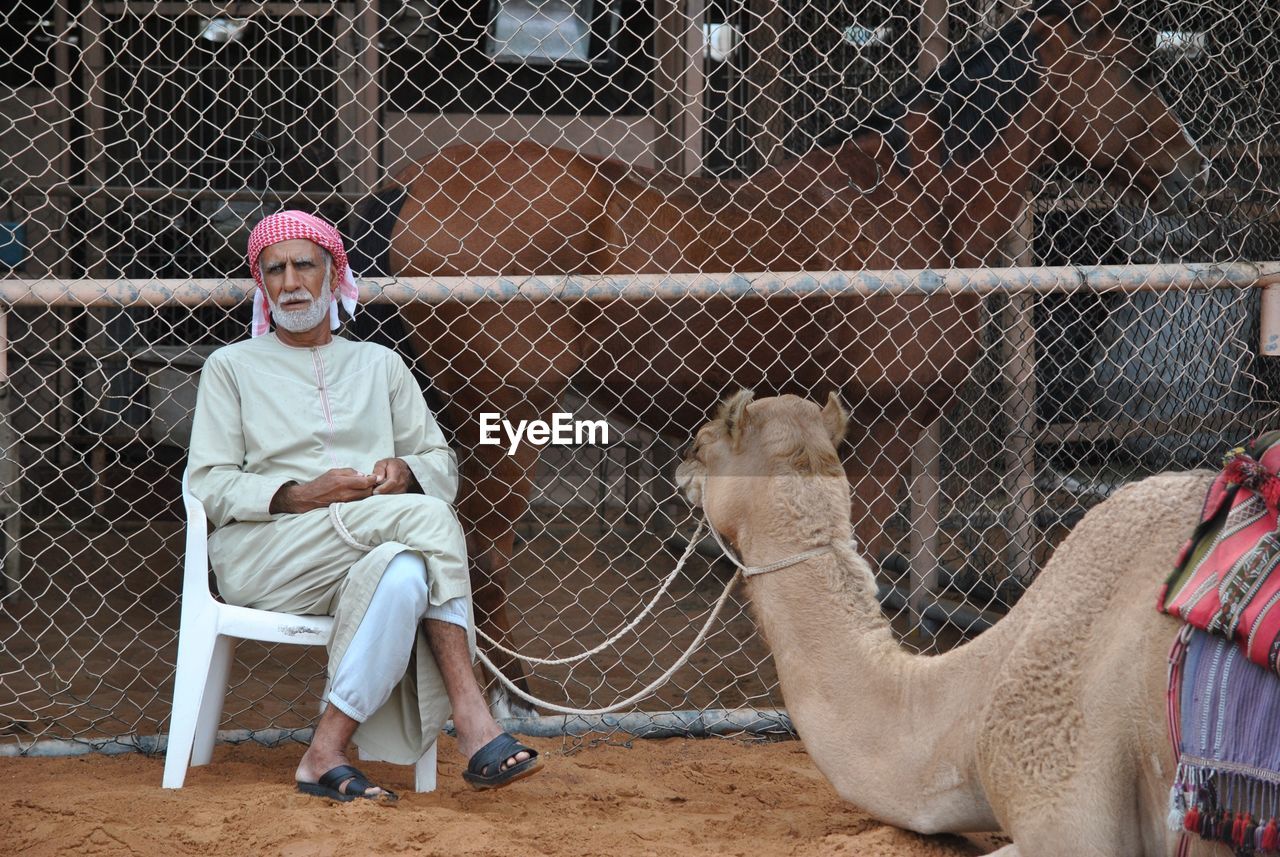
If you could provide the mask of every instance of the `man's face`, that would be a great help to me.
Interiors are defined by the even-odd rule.
[[[329,267],[327,257],[319,246],[306,239],[295,239],[270,245],[264,248],[259,258],[259,264],[273,317],[278,327],[293,333],[301,333],[313,329],[328,319],[331,295],[328,286]]]
[[[287,312],[305,308],[320,296],[325,276],[325,260],[322,248],[307,239],[293,239],[269,245],[264,248],[259,257],[259,264],[269,300]]]

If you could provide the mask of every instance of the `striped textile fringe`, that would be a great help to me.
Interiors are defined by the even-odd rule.
[[[1183,857],[1190,848],[1188,833],[1232,847],[1237,857],[1280,855],[1280,772],[1224,759],[1211,759],[1194,753],[1204,751],[1204,736],[1222,725],[1218,722],[1192,722],[1190,707],[1221,709],[1258,703],[1257,713],[1264,719],[1261,735],[1270,738],[1269,723],[1276,722],[1261,699],[1231,698],[1224,685],[1210,690],[1185,685],[1184,681],[1194,681],[1203,672],[1217,673],[1213,641],[1200,646],[1200,656],[1214,662],[1213,670],[1194,669],[1195,676],[1186,676],[1187,654],[1198,631],[1186,625],[1176,639],[1170,654],[1169,689],[1169,731],[1177,765],[1169,802],[1168,829],[1181,833],[1176,854]],[[1183,730],[1194,726],[1195,734],[1184,737]]]
[[[1171,793],[1169,818],[1171,830],[1197,834],[1202,839],[1231,846],[1238,856],[1280,854],[1280,786],[1257,779],[1247,774],[1228,772],[1181,762],[1178,766]],[[1178,852],[1184,854],[1189,842],[1184,834]]]
[[[1167,822],[1169,829],[1179,835],[1175,857],[1187,857],[1190,849],[1190,842],[1185,825],[1188,804],[1180,762],[1181,751],[1180,708],[1182,677],[1186,650],[1192,631],[1192,626],[1184,624],[1175,639],[1169,657],[1167,708],[1167,721],[1174,765],[1177,769],[1170,796],[1170,810]]]

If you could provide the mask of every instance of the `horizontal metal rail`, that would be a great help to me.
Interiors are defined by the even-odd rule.
[[[1187,264],[1033,267],[784,273],[557,275],[365,279],[360,283],[361,301],[392,304],[461,302],[660,300],[683,298],[940,294],[959,294],[1175,291],[1248,288],[1280,284],[1280,261]],[[249,299],[255,285],[251,279],[153,279],[73,280],[0,278],[0,307],[63,306],[105,307],[234,305]]]
[[[746,735],[779,738],[795,737],[795,729],[785,710],[741,708],[677,711],[660,711],[598,716],[553,716],[501,720],[502,727],[515,734],[547,738],[583,736],[598,733],[624,732],[636,738],[708,737],[716,735]],[[62,757],[96,753],[112,755],[139,751],[151,755],[166,752],[168,735],[143,736],[125,735],[75,740],[45,739],[29,743],[7,740],[0,742],[0,758],[27,756],[34,757]],[[290,742],[309,743],[313,731],[311,727],[295,729],[231,730],[218,732],[217,742],[229,744],[252,743],[273,747]],[[454,735],[453,722],[449,721],[442,731]]]
[[[321,203],[336,200],[359,202],[369,198],[366,192],[345,192],[333,190],[311,190],[299,188],[288,188],[269,191],[244,188],[238,189],[183,187],[160,187],[74,184],[70,182],[62,182],[42,188],[25,184],[19,193],[29,196],[60,196],[86,199],[104,196],[116,201],[125,200],[173,201],[214,200],[227,202],[244,201],[267,203],[269,197],[272,203],[279,197]]]

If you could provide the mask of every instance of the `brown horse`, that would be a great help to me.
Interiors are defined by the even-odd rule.
[[[1180,199],[1202,167],[1201,156],[1165,103],[1136,77],[1126,61],[1133,48],[1090,6],[1076,13],[1057,0],[1012,19],[982,44],[949,59],[925,85],[897,98],[868,123],[795,159],[736,182],[677,177],[525,142],[454,146],[397,175],[399,211],[382,209],[391,227],[388,273],[406,276],[831,270],[968,266],[1007,262],[1000,249],[1022,214],[1032,175],[1042,164],[1073,156],[1110,177]],[[978,352],[976,297],[847,297],[549,303],[406,306],[410,342],[443,395],[445,415],[464,450],[464,489],[459,512],[470,529],[476,613],[497,638],[509,634],[505,597],[515,524],[525,511],[538,450],[526,444],[510,457],[504,448],[477,445],[479,412],[498,411],[511,420],[547,418],[571,379],[594,398],[656,430],[688,436],[731,382],[775,394],[811,395],[835,382],[858,427],[846,469],[854,489],[853,518],[862,544],[884,551],[880,528],[892,510],[909,447],[967,375]]]

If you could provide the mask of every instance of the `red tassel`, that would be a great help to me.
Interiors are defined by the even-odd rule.
[[[1234,815],[1231,831],[1231,844],[1238,847],[1243,846],[1244,842],[1244,816],[1237,811]]]
[[[1280,503],[1280,483],[1273,477],[1262,485],[1259,492],[1262,496],[1267,506],[1273,509],[1277,508],[1277,503]]]
[[[1187,812],[1184,818],[1184,827],[1187,831],[1199,834],[1200,830],[1200,813],[1197,807],[1193,805]],[[1266,835],[1271,835],[1273,842],[1276,836],[1276,826],[1274,818],[1268,827],[1267,834],[1264,834],[1264,844],[1266,839]]]
[[[1268,822],[1264,829],[1262,840],[1262,850],[1275,851],[1280,843],[1280,828],[1278,828],[1276,819],[1272,818]]]

